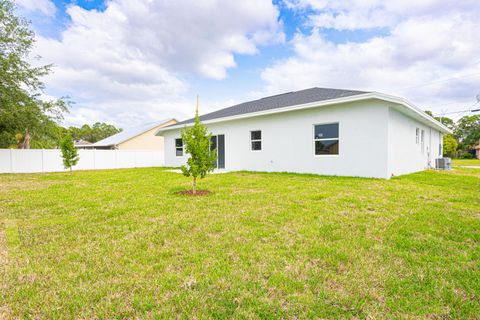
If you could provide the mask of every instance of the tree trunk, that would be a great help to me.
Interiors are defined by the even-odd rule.
[[[72,174],[72,166],[70,166],[69,170],[70,168],[70,174]]]
[[[26,129],[25,135],[23,143],[23,149],[30,149],[30,143],[31,137],[29,133],[28,129]]]
[[[196,177],[193,177],[193,194],[196,194]]]

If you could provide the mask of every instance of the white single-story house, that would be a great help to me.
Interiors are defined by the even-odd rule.
[[[176,124],[177,120],[172,118],[148,123],[135,127],[124,130],[118,133],[85,147],[91,149],[108,149],[131,150],[164,150],[163,142],[163,138],[155,135],[155,134],[160,128],[171,125]]]
[[[203,115],[199,117],[212,133],[212,149],[217,148],[217,169],[229,171],[247,170],[256,171],[309,173],[325,175],[352,176],[384,178],[423,170],[434,166],[436,158],[442,157],[442,135],[451,132],[448,128],[402,98],[374,92],[318,88],[312,88],[304,90],[276,95],[240,104]],[[184,151],[180,130],[193,124],[193,118],[158,130],[157,134],[165,138],[165,165],[175,167],[184,164],[189,157]]]

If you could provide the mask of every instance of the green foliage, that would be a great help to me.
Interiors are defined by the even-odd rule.
[[[465,116],[458,120],[456,123],[451,119],[447,117],[434,117],[438,121],[442,123],[454,132],[454,137],[456,140],[458,146],[454,150],[459,149],[465,153],[471,150],[480,140],[480,115]],[[444,148],[450,148],[447,152],[451,152],[452,147],[454,146],[452,137],[448,137],[446,142],[444,138]],[[424,112],[433,117],[433,116],[432,112],[428,110]],[[454,154],[454,152],[449,154]],[[449,144],[447,147],[447,143]],[[447,151],[443,152],[446,153]]]
[[[455,128],[455,122],[451,119],[447,117],[436,117],[434,118],[443,124],[448,128],[452,130],[456,129]]]
[[[448,128],[452,130],[454,130],[455,126],[455,122],[450,118],[446,117],[435,117],[431,111],[427,110],[425,110],[425,113],[432,117],[436,120],[443,124]]]
[[[446,134],[443,138],[443,155],[447,157],[453,158],[456,156],[456,152],[458,147],[458,143],[454,135],[450,134]]]
[[[79,159],[78,153],[76,148],[74,147],[74,143],[72,138],[70,134],[68,134],[61,140],[60,144],[60,148],[62,153],[63,162],[65,169],[70,169],[70,171],[72,171],[72,167],[76,165],[78,163]]]
[[[469,150],[473,148],[477,143],[480,139],[480,115],[473,115],[471,116],[465,116],[460,119],[457,123],[456,128],[454,133],[456,137],[460,143],[460,147],[465,150]]]
[[[75,141],[81,140],[85,140],[93,143],[97,142],[122,131],[122,129],[116,127],[110,124],[97,122],[90,127],[87,123],[81,127],[74,127],[72,126],[67,129],[72,136]]]
[[[208,172],[214,171],[216,159],[216,149],[211,152],[210,149],[210,141],[212,134],[208,132],[208,128],[203,125],[200,121],[197,108],[194,125],[188,128],[186,127],[181,133],[182,139],[186,154],[191,155],[187,161],[187,165],[181,166],[182,173],[187,177],[193,176],[193,192],[196,193],[196,183],[197,177],[204,178]]]
[[[39,99],[43,86],[41,78],[50,72],[50,66],[32,67],[28,61],[30,59],[29,55],[34,43],[34,34],[29,28],[29,23],[24,19],[18,18],[14,13],[15,8],[11,0],[0,0],[0,148],[5,148],[16,144],[15,134],[24,133],[27,128],[31,135],[31,147],[54,147],[58,142],[58,126],[56,122],[62,119],[62,115],[68,110],[69,102],[66,98],[55,101],[46,102]]]
[[[465,152],[467,153],[463,153],[458,157],[461,159],[474,159],[473,153],[472,155],[470,152]]]

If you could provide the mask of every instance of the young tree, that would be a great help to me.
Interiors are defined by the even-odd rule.
[[[208,128],[201,123],[198,112],[198,96],[194,126],[188,128],[186,127],[181,133],[183,143],[186,153],[191,155],[187,161],[187,165],[183,165],[181,168],[183,175],[187,177],[193,176],[192,192],[196,195],[196,185],[198,177],[203,178],[205,177],[207,173],[213,171],[215,167],[216,157],[216,149],[210,152],[210,141],[212,134],[208,132]]]
[[[63,161],[63,162],[65,169],[70,169],[70,173],[72,171],[72,167],[77,164],[79,160],[79,156],[77,152],[77,150],[74,146],[74,143],[72,138],[69,133],[61,140],[60,144],[60,148],[62,153]]]

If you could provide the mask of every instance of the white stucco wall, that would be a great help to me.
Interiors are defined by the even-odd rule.
[[[435,159],[440,157],[439,150],[439,144],[442,140],[442,134],[438,131],[424,124],[413,118],[408,116],[394,108],[390,107],[389,112],[388,145],[389,175],[400,175],[420,171],[435,166]],[[421,130],[425,130],[425,143],[423,152],[422,153],[421,136]],[[419,128],[420,135],[418,145],[416,141],[416,128]]]
[[[369,100],[315,108],[299,110],[216,123],[207,124],[208,128],[214,135],[225,134],[225,170],[232,171],[241,170],[291,172],[346,176],[356,176],[386,178],[390,176],[388,165],[388,131],[389,109],[386,102],[375,100]],[[324,124],[338,121],[340,142],[338,155],[314,156],[314,149],[313,128],[314,124]],[[163,132],[165,139],[165,161],[167,166],[181,166],[186,160],[188,156],[179,157],[175,156],[175,139],[180,137],[179,129]],[[251,130],[262,130],[262,151],[250,151],[250,134]]]

